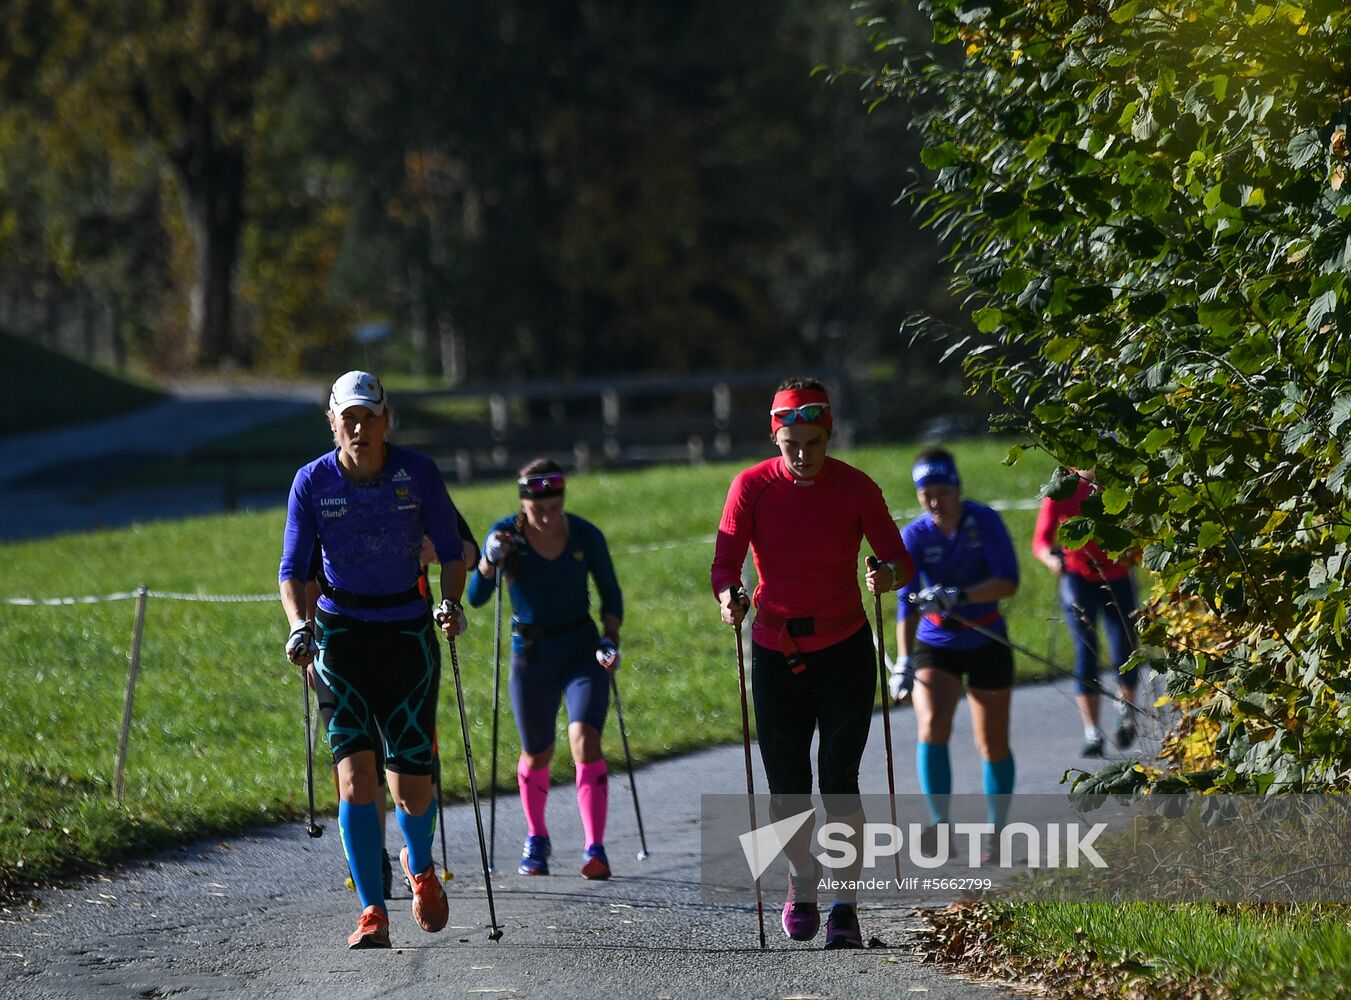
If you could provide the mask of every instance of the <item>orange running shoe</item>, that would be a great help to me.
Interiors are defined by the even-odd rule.
[[[357,928],[349,937],[349,949],[390,948],[389,923],[386,913],[378,906],[372,905],[365,908],[359,918]]]
[[[423,873],[415,875],[411,873],[408,860],[408,850],[406,846],[400,852],[401,867],[412,888],[413,894],[412,914],[419,925],[426,932],[433,933],[441,931],[448,923],[448,902],[432,863]]]

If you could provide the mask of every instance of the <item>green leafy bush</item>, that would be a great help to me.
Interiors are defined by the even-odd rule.
[[[1351,88],[1351,14],[1340,0],[1307,2],[1003,0],[927,0],[936,49],[891,35],[881,19],[865,21],[890,62],[869,77],[880,98],[904,97],[926,142],[922,162],[932,173],[908,191],[927,221],[949,240],[956,290],[970,306],[973,331],[923,327],[950,340],[971,374],[1009,403],[1010,422],[1067,467],[1096,467],[1103,490],[1066,531],[1118,553],[1139,545],[1164,594],[1199,599],[1220,638],[1199,649],[1169,638],[1164,619],[1145,628],[1143,653],[1166,661],[1171,693],[1187,696],[1187,711],[1214,722],[1214,767],[1159,775],[1130,770],[1119,781],[1260,791],[1351,788],[1349,638],[1351,425],[1351,185],[1346,185]]]

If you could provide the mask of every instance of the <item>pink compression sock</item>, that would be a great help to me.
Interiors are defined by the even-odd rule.
[[[584,830],[586,845],[603,844],[608,802],[608,770],[605,760],[576,765],[576,784],[578,805]]]
[[[550,772],[547,766],[532,769],[523,762],[518,762],[518,783],[529,836],[548,836],[545,816],[550,780]]]

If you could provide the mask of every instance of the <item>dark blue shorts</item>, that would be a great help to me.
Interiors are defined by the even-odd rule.
[[[569,723],[582,722],[602,733],[609,703],[609,674],[595,661],[598,634],[594,625],[589,623],[561,635],[528,641],[517,635],[513,635],[509,683],[511,700],[523,749],[528,754],[538,754],[550,749],[556,741],[556,719],[560,701],[566,701]]]

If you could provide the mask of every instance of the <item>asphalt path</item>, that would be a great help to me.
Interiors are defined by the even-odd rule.
[[[786,940],[777,922],[783,887],[766,884],[767,950],[759,951],[753,902],[708,902],[700,892],[700,795],[745,792],[741,747],[718,748],[639,769],[637,782],[651,857],[638,862],[639,838],[613,720],[606,738],[612,769],[607,845],[616,876],[607,883],[579,878],[581,835],[572,787],[554,787],[548,815],[555,848],[551,877],[523,879],[513,871],[524,828],[515,795],[498,799],[496,911],[506,936],[497,944],[487,940],[487,909],[471,807],[459,804],[445,811],[449,848],[451,925],[440,934],[428,935],[414,925],[403,888],[390,903],[393,950],[349,952],[344,945],[358,912],[357,897],[342,884],[346,873],[335,819],[327,818],[325,836],[311,841],[300,824],[254,830],[239,839],[195,844],[107,874],[77,887],[43,892],[32,910],[4,914],[0,924],[0,996],[22,998],[267,996],[272,998],[480,996],[492,998],[877,997],[987,998],[1011,995],[998,987],[962,981],[919,963],[908,945],[919,922],[912,903],[866,904],[860,911],[863,935],[885,945],[862,951],[831,951]],[[1067,681],[1016,688],[1012,716],[1019,792],[1055,792],[1067,767],[1093,766],[1078,757],[1081,735]],[[951,746],[955,794],[980,792],[980,770],[965,706],[959,710]],[[892,712],[898,793],[915,793],[913,713],[907,707]],[[864,792],[886,792],[882,721],[875,717],[861,778]],[[396,852],[401,839],[391,816],[386,836]],[[756,760],[757,789],[766,788]],[[625,715],[631,729],[643,720]]]
[[[172,397],[119,417],[6,439],[0,469],[0,540],[35,538],[61,533],[223,511],[224,491],[220,485],[164,486],[107,491],[101,484],[120,467],[154,458],[178,458],[209,442],[308,410],[321,420],[322,391],[307,386],[206,384],[174,387]],[[276,495],[241,498],[241,506],[277,503]]]

